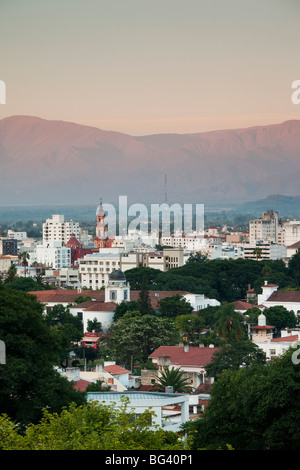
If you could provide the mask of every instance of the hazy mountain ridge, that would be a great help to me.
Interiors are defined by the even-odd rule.
[[[164,198],[164,175],[167,174],[167,193],[169,202],[221,202],[255,200],[266,197],[270,194],[279,193],[289,196],[296,196],[299,192],[300,162],[300,121],[295,120],[268,126],[258,126],[245,129],[221,130],[191,134],[162,134],[136,137],[113,131],[108,131],[63,121],[51,121],[29,116],[13,116],[0,120],[0,204],[15,203],[92,203],[102,197],[109,202],[117,200],[119,195],[127,195],[132,202],[162,202]]]

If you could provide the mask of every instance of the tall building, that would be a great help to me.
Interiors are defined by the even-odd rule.
[[[100,200],[100,203],[97,209],[96,215],[97,219],[96,228],[96,235],[94,239],[94,247],[97,248],[102,248],[107,247],[110,243],[107,233],[107,225],[105,220],[106,216],[104,211],[103,209],[102,200]]]
[[[258,219],[250,220],[249,223],[249,243],[255,243],[259,241],[264,241],[269,242],[278,243],[279,223],[279,216],[278,212],[272,211],[267,211],[262,213],[262,217]]]
[[[71,220],[66,222],[64,219],[64,215],[52,215],[52,219],[47,219],[43,226],[43,243],[44,245],[49,242],[60,241],[64,244],[68,243],[73,233],[77,239],[79,237],[79,223]]]

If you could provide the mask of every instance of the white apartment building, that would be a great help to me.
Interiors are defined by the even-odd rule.
[[[265,241],[269,242],[278,243],[279,223],[279,216],[278,212],[272,211],[267,211],[262,213],[262,217],[258,219],[250,220],[249,223],[249,242],[252,244],[258,241]]]
[[[37,245],[36,250],[36,259],[38,263],[41,263],[48,267],[55,269],[60,269],[64,267],[68,267],[71,266],[71,249],[63,245],[61,241],[53,241],[42,245]]]
[[[90,289],[95,290],[107,285],[109,278],[110,273],[116,269],[119,269],[120,265],[120,253],[96,253],[85,255],[83,259],[78,260],[79,262],[79,274],[80,278],[81,286]]]
[[[270,260],[283,259],[287,257],[287,249],[284,245],[280,245],[276,243],[271,243],[265,242],[263,243],[252,243],[244,244],[243,250],[244,258],[248,259],[259,260]]]
[[[43,226],[43,244],[50,242],[56,241],[60,241],[65,244],[70,240],[72,234],[74,233],[75,238],[79,239],[80,233],[79,223],[71,220],[66,222],[64,219],[64,215],[52,215],[52,219],[47,219]]]
[[[300,221],[292,220],[293,221],[288,221],[282,222],[278,235],[278,243],[279,243],[288,247],[300,241]]]
[[[12,230],[8,230],[7,235],[7,237],[11,239],[15,239],[19,241],[27,238],[27,232],[17,232]]]

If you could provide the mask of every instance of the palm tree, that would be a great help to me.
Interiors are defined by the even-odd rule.
[[[26,269],[28,265],[28,261],[26,260],[30,259],[30,256],[28,252],[25,251],[19,254],[19,258],[21,261],[22,266],[25,268],[24,270],[24,274],[26,278]]]
[[[256,247],[253,251],[253,255],[257,255],[256,256],[257,261],[261,256],[262,254],[262,249],[258,247]]]
[[[239,313],[234,311],[234,307],[229,304],[224,304],[220,309],[218,319],[215,324],[215,331],[221,339],[226,343],[233,338],[239,340],[243,335],[242,317]]]
[[[165,392],[166,388],[170,386],[173,387],[173,393],[190,393],[194,390],[189,384],[189,379],[183,377],[184,373],[177,368],[172,367],[171,371],[168,367],[164,367],[161,374],[161,377],[158,377],[158,384],[156,384],[156,390],[160,392]]]

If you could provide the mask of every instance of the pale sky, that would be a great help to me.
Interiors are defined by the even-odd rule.
[[[300,79],[299,55],[300,33],[300,0],[68,0],[0,0],[0,79],[6,83],[6,104],[0,104],[0,119],[14,115],[27,115],[50,119],[78,122],[84,124],[134,135],[161,133],[184,133],[278,123],[290,119],[300,119],[300,106],[292,103],[292,82]]]

